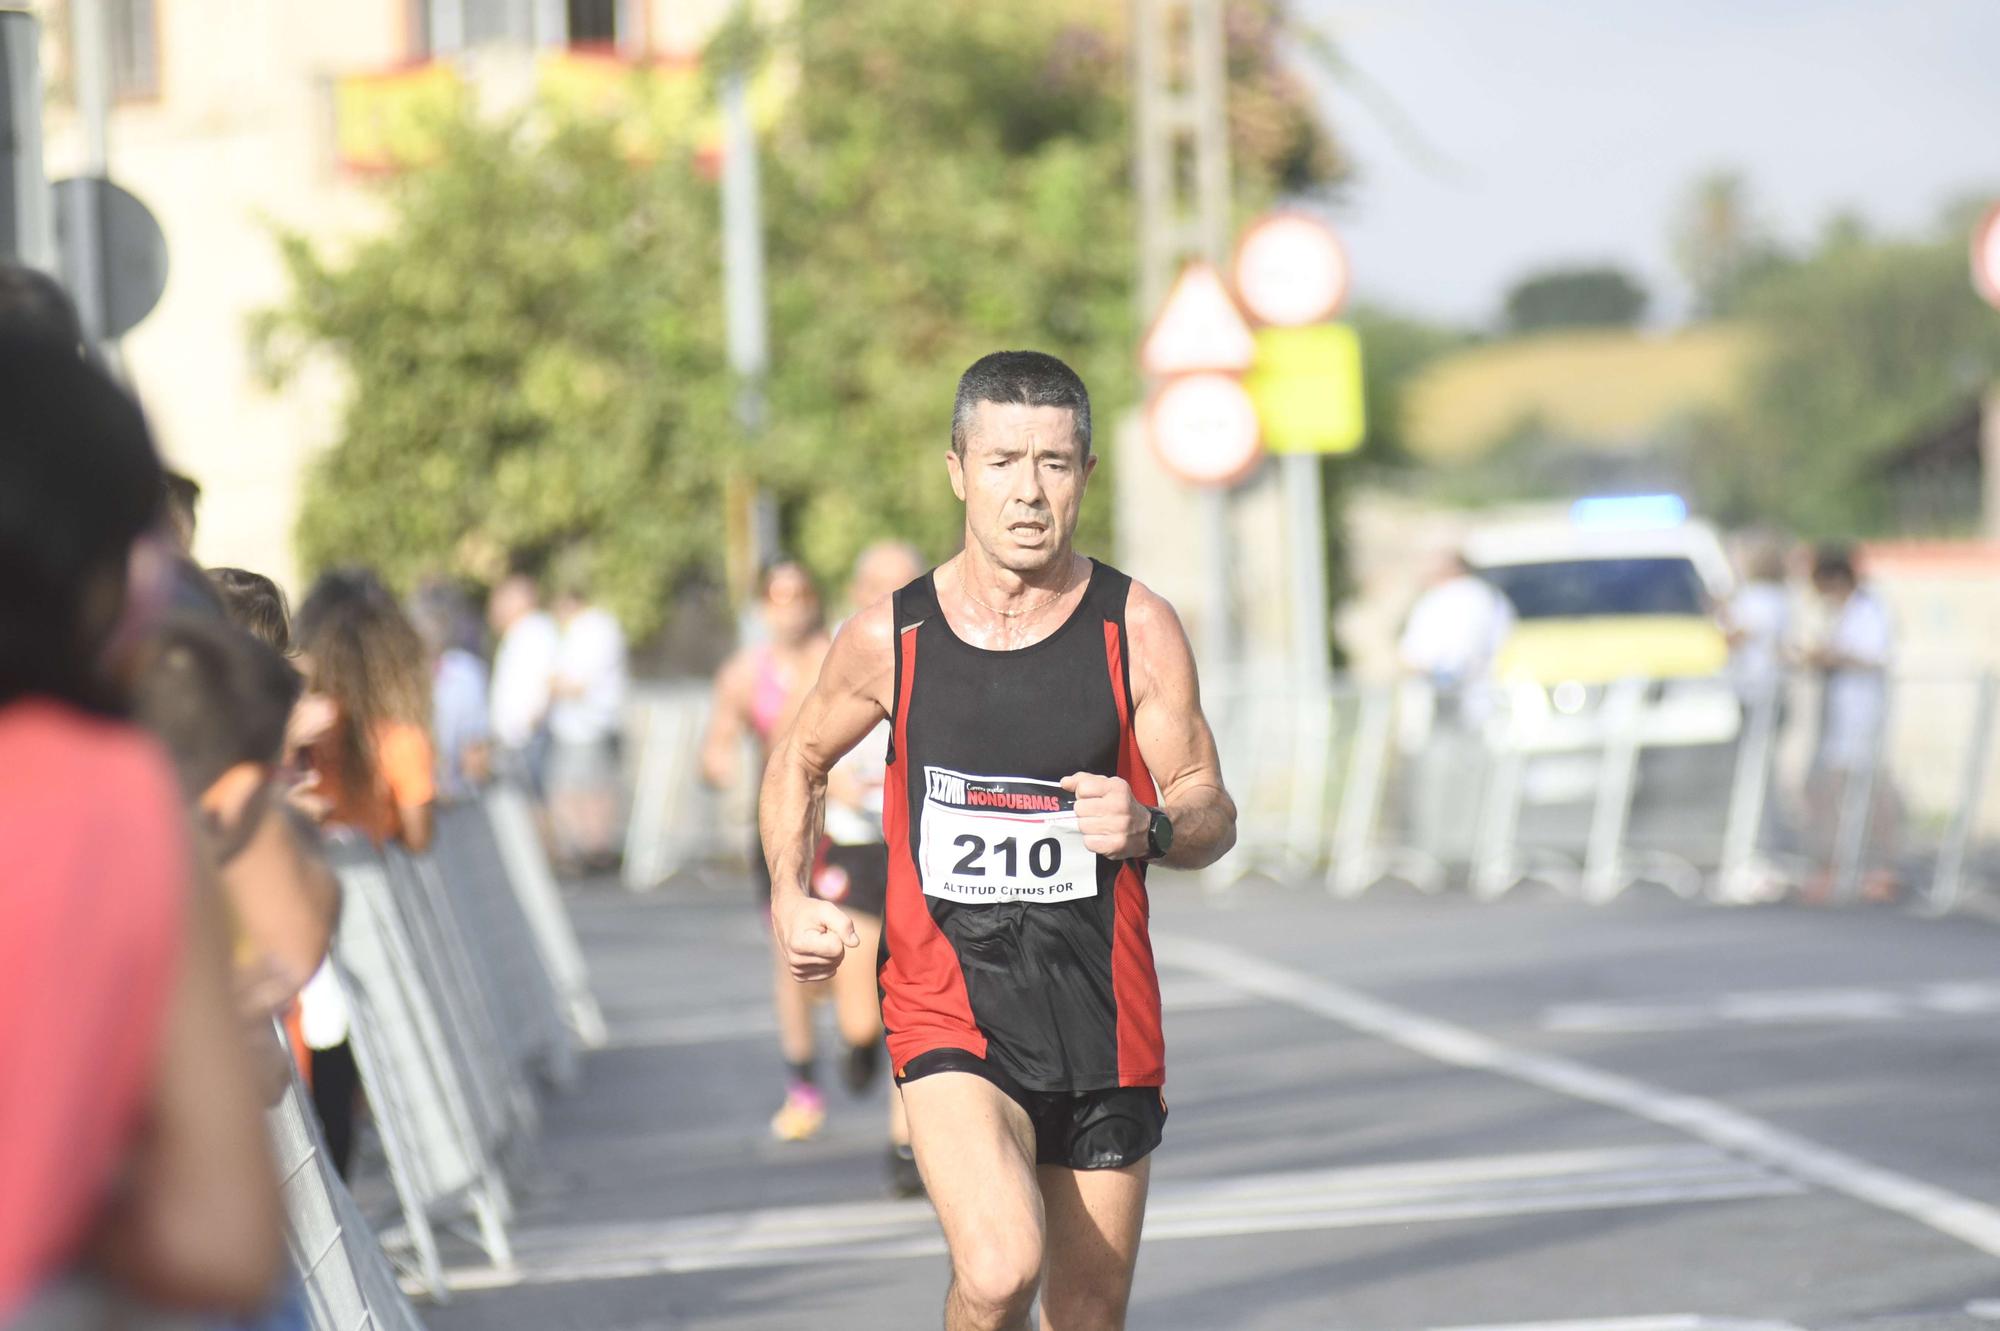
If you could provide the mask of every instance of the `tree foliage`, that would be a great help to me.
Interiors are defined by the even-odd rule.
[[[1505,323],[1510,332],[1521,333],[1564,327],[1622,327],[1636,324],[1643,314],[1649,297],[1641,285],[1624,271],[1609,266],[1550,270],[1532,275],[1512,286],[1505,299]]]
[[[1670,244],[1676,261],[1693,294],[1696,315],[1706,318],[1726,317],[1737,312],[1743,296],[1787,262],[1784,252],[1755,211],[1746,179],[1735,171],[1714,171],[1694,183],[1673,224]]]
[[[655,627],[674,578],[709,561],[722,542],[721,481],[735,437],[722,345],[714,190],[679,161],[635,170],[604,124],[525,125],[457,125],[441,163],[390,185],[391,227],[340,255],[289,235],[282,244],[295,291],[287,306],[263,319],[257,340],[272,374],[286,378],[309,352],[331,353],[345,373],[347,392],[338,441],[311,466],[296,532],[306,570],[366,561],[404,587],[428,570],[490,579],[513,560],[531,564],[556,556],[582,563],[605,600],[639,633]]]
[[[1919,431],[1937,425],[2000,376],[2000,316],[1978,299],[1967,276],[1965,232],[1953,224],[1930,240],[1876,241],[1851,225],[1830,226],[1818,249],[1744,293],[1742,311],[1759,331],[1765,346],[1741,411],[1706,425],[1695,446],[1704,503],[1726,519],[1777,521],[1809,536],[1855,536],[1877,532],[1889,518],[1889,497],[1878,473],[1880,461]]]
[[[285,240],[294,296],[264,321],[260,341],[276,376],[324,351],[344,368],[350,388],[337,442],[312,468],[297,538],[308,569],[365,557],[402,582],[430,568],[487,577],[502,561],[561,555],[583,559],[635,634],[657,628],[677,583],[719,571],[725,477],[753,478],[778,497],[784,540],[824,576],[836,577],[865,542],[894,534],[941,554],[956,536],[958,513],[940,466],[956,375],[979,354],[1003,347],[1038,347],[1070,359],[1089,384],[1105,429],[1134,395],[1135,266],[1125,5],[963,0],[800,0],[775,28],[725,30],[707,64],[769,58],[794,66],[797,84],[762,148],[772,362],[766,430],[747,440],[736,425],[723,350],[718,200],[687,151],[641,167],[624,159],[610,127],[530,115],[515,123],[456,126],[440,161],[389,186],[389,226],[344,251]],[[1277,0],[1240,0],[1229,7],[1232,142],[1240,206],[1330,183],[1341,165],[1305,89],[1280,60],[1284,16]],[[1082,539],[1102,547],[1111,510],[1102,475]]]

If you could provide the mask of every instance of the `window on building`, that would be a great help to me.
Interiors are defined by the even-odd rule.
[[[451,54],[486,43],[515,42],[542,45],[618,43],[622,0],[423,0],[414,7],[413,49],[417,58]]]
[[[158,97],[160,90],[159,49],[155,0],[108,0],[104,6],[105,38],[109,92],[113,100],[142,100]]]
[[[568,41],[572,44],[592,44],[615,45],[619,40],[618,22],[619,0],[567,0]]]

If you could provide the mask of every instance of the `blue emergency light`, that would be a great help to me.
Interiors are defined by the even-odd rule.
[[[1571,523],[1577,527],[1604,530],[1658,529],[1675,526],[1685,521],[1688,515],[1687,504],[1680,496],[1673,494],[1589,497],[1574,501],[1570,510]]]

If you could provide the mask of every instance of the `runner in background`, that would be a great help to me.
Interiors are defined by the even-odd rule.
[[[871,956],[879,950],[888,875],[888,850],[882,830],[883,794],[890,731],[886,720],[835,765],[828,775],[824,851],[813,877],[814,895],[841,905],[856,926],[861,956]],[[840,1030],[848,1047],[843,1072],[848,1091],[857,1095],[865,1092],[879,1068],[883,1036],[879,998],[872,969],[860,965],[843,967],[831,981]],[[924,572],[921,557],[906,543],[882,542],[869,547],[858,558],[849,591],[849,608],[857,614],[879,603]],[[890,1085],[888,1173],[892,1193],[912,1197],[923,1192],[899,1088]]]
[[[759,776],[774,741],[813,682],[829,644],[820,598],[808,572],[795,561],[781,560],[765,569],[760,600],[766,640],[740,648],[717,672],[709,726],[701,750],[702,774],[709,785],[725,791],[736,786],[741,776],[740,757],[746,735],[755,739]],[[825,1118],[824,1096],[817,1083],[810,991],[791,976],[780,952],[773,947],[773,996],[787,1078],[784,1101],[771,1121],[771,1132],[781,1141],[807,1140],[818,1132]],[[769,914],[771,888],[761,844],[752,844],[751,861],[760,906]]]

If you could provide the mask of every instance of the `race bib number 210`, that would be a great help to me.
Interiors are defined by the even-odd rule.
[[[968,904],[1020,901],[1042,903],[1092,897],[1097,894],[1097,856],[1084,845],[1077,823],[1073,795],[1057,784],[1025,778],[978,776],[927,766],[919,835],[921,886],[926,895]]]

